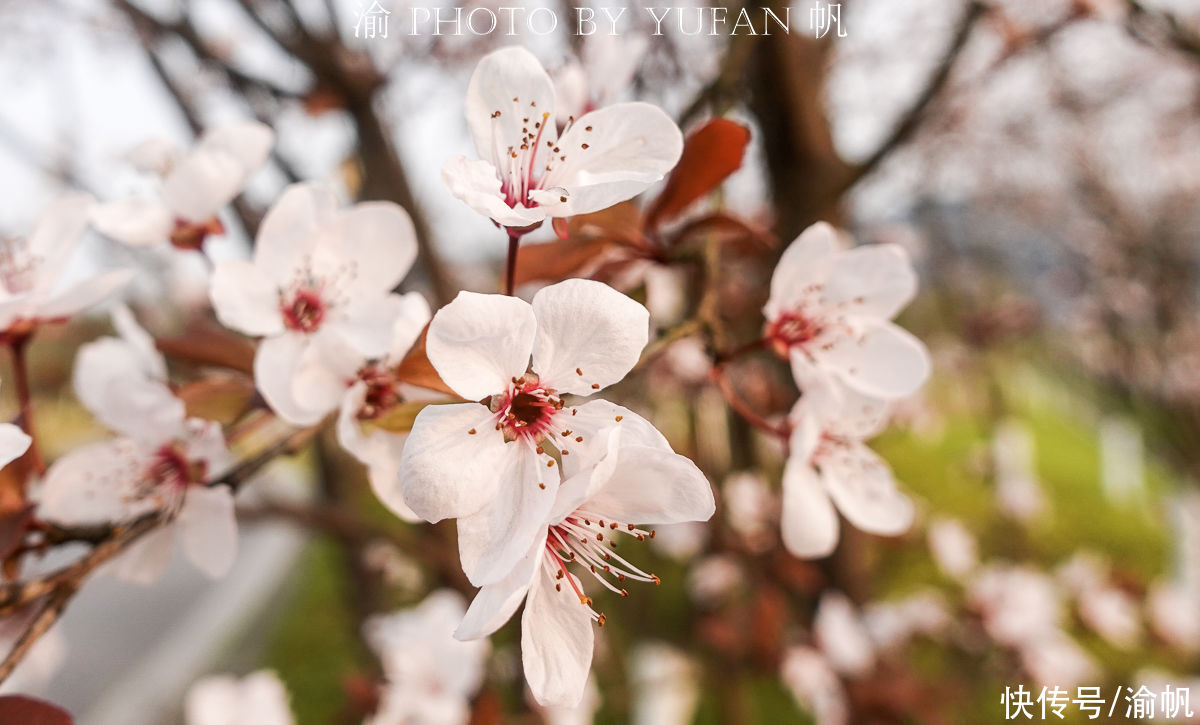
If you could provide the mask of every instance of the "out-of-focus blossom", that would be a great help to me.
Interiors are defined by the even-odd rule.
[[[997,642],[1015,649],[1026,671],[1041,685],[1069,687],[1090,681],[1098,671],[1096,664],[1061,628],[1063,612],[1062,597],[1051,577],[1028,566],[990,563],[982,568],[968,586],[968,599],[982,616],[985,630]]]
[[[983,624],[989,635],[996,641],[1009,646],[1019,646],[1057,631],[1063,614],[1061,596],[1052,578],[1029,566],[992,563],[983,566],[968,586],[968,599],[983,615]]]
[[[555,125],[555,91],[550,78],[533,54],[517,46],[497,50],[481,59],[468,84],[465,113],[479,158],[453,157],[443,167],[443,178],[451,193],[500,226],[521,230],[541,223],[548,217],[559,218],[598,211],[634,196],[662,178],[676,164],[682,152],[683,138],[678,126],[661,109],[646,103],[624,103],[593,111],[569,123],[560,136]]]
[[[659,578],[639,568],[616,551],[616,540],[623,535],[640,542],[653,535],[637,525],[707,520],[715,510],[710,484],[691,461],[672,452],[667,443],[648,423],[627,422],[607,435],[605,456],[595,465],[565,480],[555,491],[553,505],[532,545],[502,579],[481,588],[455,636],[468,640],[489,635],[511,617],[522,600],[526,600],[522,621],[522,660],[527,681],[536,700],[543,705],[576,706],[583,696],[595,642],[591,622],[604,623],[604,615],[596,612],[570,565],[574,564],[609,589],[626,597],[627,591],[618,586],[628,580],[658,583]]]
[[[992,446],[992,454],[995,471],[997,499],[1001,509],[1019,521],[1028,522],[1043,512],[1047,505],[1044,493],[1038,484],[1034,464],[1034,440],[1027,427],[1019,421],[1010,419],[1002,422],[997,428]]]
[[[443,381],[469,403],[427,406],[417,416],[403,453],[398,483],[404,499],[421,518],[431,522],[457,517],[461,563],[467,576],[477,586],[495,582],[510,571],[536,536],[542,536],[561,480],[589,467],[605,452],[607,429],[632,426],[653,430],[651,425],[632,412],[601,399],[568,405],[565,395],[587,396],[622,379],[635,364],[649,336],[646,308],[602,283],[575,279],[547,287],[535,294],[532,305],[514,297],[463,292],[433,317],[426,338],[426,354]]]
[[[209,677],[196,682],[188,691],[184,705],[186,725],[292,725],[295,721],[291,712],[288,693],[277,675],[270,671],[262,670],[250,674],[241,679],[223,675]]]
[[[936,636],[943,632],[952,622],[952,616],[942,595],[935,590],[923,590],[909,595],[901,599],[870,603],[863,608],[863,622],[877,648],[881,650],[898,648],[909,641],[914,635]]]
[[[431,316],[427,301],[416,292],[401,296],[401,308],[394,321],[390,349],[380,360],[364,361],[342,399],[337,420],[337,433],[340,444],[367,467],[369,483],[377,497],[396,515],[408,521],[419,520],[404,501],[395,480],[407,434],[384,429],[372,423],[386,416],[407,400],[430,399],[431,393],[400,382],[396,376],[396,369],[417,339]]]
[[[785,545],[794,555],[808,558],[824,556],[833,551],[839,538],[839,522],[834,506],[858,529],[880,535],[901,534],[910,527],[914,516],[914,505],[897,487],[888,465],[862,442],[878,432],[886,419],[885,405],[880,400],[865,397],[849,388],[839,391],[820,385],[808,388],[789,414],[792,425],[789,456],[783,474],[782,532]]]
[[[633,712],[631,721],[636,725],[687,725],[692,722],[699,697],[699,687],[697,667],[683,652],[676,648],[661,642],[647,642],[638,645],[633,654],[632,671],[632,685],[634,692]]]
[[[263,337],[254,360],[255,381],[266,400],[280,417],[296,425],[312,425],[338,407],[365,361],[385,358],[392,350],[399,318],[416,327],[423,309],[415,300],[390,292],[407,274],[416,256],[416,237],[410,217],[401,207],[389,202],[366,202],[341,210],[332,190],[313,184],[296,184],[289,187],[264,218],[257,237],[252,261],[238,260],[217,264],[209,291],[215,311],[222,324],[248,335]]]
[[[799,705],[811,711],[818,725],[846,725],[849,720],[849,708],[845,691],[840,678],[820,652],[808,647],[799,646],[788,649],[784,655],[781,667],[781,678]]]
[[[1159,584],[1152,588],[1147,598],[1147,612],[1150,624],[1155,634],[1170,646],[1182,652],[1189,653],[1200,652],[1200,617],[1195,615],[1200,609],[1200,597],[1186,588],[1177,584]]]
[[[727,554],[719,554],[706,557],[695,564],[689,573],[687,582],[689,594],[696,603],[702,606],[713,606],[742,589],[746,581],[746,575],[737,557]]]
[[[1057,576],[1074,598],[1080,617],[1085,624],[1115,647],[1123,649],[1130,649],[1137,645],[1141,634],[1141,624],[1138,603],[1130,594],[1115,587],[1109,582],[1110,574],[1108,564],[1091,552],[1078,552],[1066,563],[1058,567]]]
[[[835,672],[850,677],[861,677],[870,673],[875,667],[875,648],[857,608],[842,592],[828,591],[821,597],[814,620],[813,628],[814,640]]]
[[[585,36],[580,59],[571,59],[555,74],[556,112],[558,125],[562,127],[592,111],[615,101],[629,86],[641,64],[649,44],[646,37],[628,34],[595,33]]]
[[[241,192],[250,178],[264,163],[274,142],[274,132],[268,127],[258,122],[243,122],[220,127],[206,132],[187,153],[167,141],[155,140],[141,144],[128,154],[128,160],[140,171],[153,174],[163,179],[160,198],[154,200],[135,198],[97,205],[92,213],[92,221],[97,230],[114,239],[133,246],[149,246],[169,242],[180,249],[200,249],[209,236],[224,233],[224,228],[218,217],[220,210]]]
[[[238,543],[232,491],[226,485],[206,485],[231,462],[219,423],[186,416],[184,406],[167,385],[165,361],[155,349],[153,340],[136,322],[126,308],[120,306],[112,316],[120,338],[103,338],[82,347],[75,362],[74,383],[79,400],[103,423],[121,436],[78,448],[56,461],[47,472],[40,494],[39,513],[45,519],[64,524],[127,522],[158,510],[172,516],[171,521],[139,539],[114,564],[116,575],[144,585],[155,582],[170,562],[176,538],[193,564],[210,577],[222,577],[233,564]]]
[[[961,581],[974,570],[978,563],[976,544],[975,539],[962,523],[955,519],[939,518],[930,522],[927,534],[931,554],[940,571],[949,578]]]
[[[699,522],[684,522],[676,524],[661,526],[656,529],[656,535],[652,543],[653,548],[665,555],[678,560],[687,560],[699,553],[709,539],[709,526]]]
[[[14,341],[29,336],[39,324],[62,321],[108,298],[132,279],[132,271],[123,269],[106,271],[74,284],[62,284],[63,274],[85,233],[93,200],[88,194],[66,194],[50,204],[41,215],[28,237],[0,239],[0,339]]]
[[[727,477],[722,488],[722,496],[724,516],[729,525],[740,537],[750,551],[763,553],[774,544],[776,521],[779,515],[779,502],[776,496],[771,492],[762,476],[754,472],[735,472]]]
[[[918,281],[905,251],[896,245],[869,245],[843,251],[836,229],[826,223],[817,223],[807,229],[786,249],[771,279],[770,296],[763,310],[767,321],[765,336],[772,348],[791,363],[793,374],[803,390],[814,381],[827,386],[846,387],[857,394],[892,401],[914,393],[930,375],[930,356],[922,342],[890,321],[914,297]]]
[[[370,618],[364,626],[364,635],[382,662],[386,681],[378,711],[368,720],[369,725],[452,725],[466,723],[470,716],[469,702],[483,682],[485,660],[491,650],[487,641],[464,642],[454,638],[454,631],[465,611],[465,602],[459,593],[449,590],[437,590],[416,607]]]

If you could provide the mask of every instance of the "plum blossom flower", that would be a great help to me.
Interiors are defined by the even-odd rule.
[[[781,679],[799,704],[811,711],[818,725],[845,725],[849,720],[849,707],[846,693],[840,678],[820,651],[806,646],[795,646],[785,652],[781,666]]]
[[[167,386],[165,361],[155,350],[153,340],[136,322],[125,307],[116,309],[112,317],[120,338],[103,338],[82,347],[75,363],[74,386],[82,404],[120,437],[83,446],[58,459],[48,470],[40,493],[39,512],[43,518],[67,525],[132,521],[157,511],[172,518],[140,539],[113,565],[118,577],[144,585],[156,581],[170,562],[176,539],[194,565],[213,579],[224,575],[233,564],[238,543],[232,491],[225,485],[208,486],[208,481],[229,465],[230,458],[219,423],[196,418],[187,418],[183,404]]]
[[[130,270],[110,270],[72,284],[63,284],[63,272],[86,232],[89,212],[94,202],[88,194],[67,194],[54,201],[45,209],[27,238],[0,238],[0,338],[9,341],[24,339],[40,324],[61,321],[103,301],[127,283],[133,277]]]
[[[402,304],[393,324],[391,348],[381,359],[363,362],[342,398],[337,419],[338,438],[341,446],[367,467],[369,482],[375,494],[387,508],[403,519],[412,522],[420,520],[405,503],[395,480],[407,435],[372,425],[406,402],[429,399],[434,394],[401,382],[396,375],[396,369],[420,335],[432,314],[425,299],[418,292],[401,295]]]
[[[460,556],[464,572],[477,587],[490,583],[505,575],[525,552],[551,510],[560,481],[587,467],[605,452],[603,431],[619,425],[650,425],[629,410],[598,399],[571,405],[565,395],[587,396],[621,380],[636,363],[649,335],[646,308],[600,282],[573,279],[539,290],[530,304],[513,297],[463,292],[433,316],[426,337],[426,354],[445,384],[469,403],[428,406],[417,415],[402,456],[399,478],[403,499],[425,521],[458,518]]]
[[[229,676],[214,676],[197,681],[188,691],[184,705],[186,725],[292,725],[295,721],[290,709],[288,693],[276,674],[266,670],[259,670],[239,680]]]
[[[365,361],[387,356],[398,318],[420,313],[419,305],[391,291],[407,273],[416,255],[415,231],[407,212],[391,202],[366,202],[339,211],[334,192],[314,184],[296,184],[289,187],[265,217],[259,231],[252,261],[238,260],[217,264],[209,291],[214,309],[222,324],[248,335],[263,337],[254,360],[255,381],[266,400],[281,418],[296,425],[312,425],[339,406]]]
[[[371,617],[363,627],[367,641],[380,657],[387,681],[378,710],[366,725],[451,725],[467,723],[470,716],[469,702],[482,684],[485,661],[491,649],[486,641],[463,642],[455,639],[453,634],[466,609],[462,596],[451,590],[439,590],[432,593],[415,608]]]
[[[554,124],[556,101],[553,83],[534,55],[520,47],[506,47],[481,58],[468,84],[465,115],[480,159],[455,156],[443,167],[443,180],[454,195],[501,226],[520,231],[539,224],[547,217],[559,218],[595,212],[636,195],[660,179],[676,164],[682,152],[683,140],[678,126],[659,108],[642,102],[622,103],[591,112],[568,123],[560,136]]]
[[[575,571],[588,573],[606,588],[623,597],[629,593],[620,586],[627,581],[660,583],[658,577],[637,567],[616,550],[623,536],[638,542],[654,536],[640,526],[709,519],[715,507],[710,484],[690,460],[672,452],[664,437],[645,422],[627,421],[607,435],[606,453],[596,464],[573,475],[556,488],[553,507],[541,521],[540,530],[515,565],[498,580],[481,588],[454,636],[464,640],[488,636],[506,622],[524,599],[521,645],[524,674],[535,699],[542,705],[577,706],[584,694],[594,643],[593,621],[603,626],[606,615],[596,612]]]
[[[776,353],[789,360],[797,382],[819,380],[870,397],[895,401],[916,391],[930,375],[929,352],[919,340],[890,321],[913,297],[918,282],[904,248],[891,244],[871,245],[842,250],[837,230],[825,223],[817,223],[808,228],[785,250],[771,280],[770,295],[764,309],[767,342]]]
[[[886,405],[881,401],[861,395],[849,388],[837,392],[821,385],[808,386],[789,415],[792,427],[789,443],[790,453],[783,474],[782,534],[785,545],[796,556],[811,558],[824,556],[832,552],[839,538],[839,521],[834,506],[858,529],[878,535],[897,535],[909,529],[914,517],[913,504],[898,488],[888,465],[862,442],[878,432],[886,421]]]
[[[220,210],[241,192],[250,178],[264,163],[274,142],[274,133],[265,125],[255,122],[243,122],[223,126],[206,132],[188,153],[164,140],[152,140],[139,145],[126,158],[140,171],[154,174],[162,179],[161,198],[153,200],[136,198],[98,205],[92,212],[92,224],[103,234],[131,246],[149,246],[168,242],[181,249],[200,249],[209,236],[223,234],[224,228],[218,216]]]
[[[815,641],[832,668],[838,673],[851,677],[861,677],[870,673],[875,667],[876,661],[875,648],[864,622],[857,608],[846,595],[839,591],[829,590],[821,596],[814,619],[813,632]]]
[[[975,539],[960,520],[950,518],[940,517],[930,522],[927,533],[928,542],[931,554],[939,570],[947,577],[959,581],[965,579],[978,565],[977,545]]]

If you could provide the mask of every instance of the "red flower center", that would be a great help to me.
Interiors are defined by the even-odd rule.
[[[766,335],[775,351],[783,357],[787,356],[788,349],[794,346],[803,346],[815,339],[823,332],[825,326],[821,321],[798,313],[785,313],[768,324]]]
[[[490,409],[497,414],[498,426],[504,431],[506,440],[515,440],[519,437],[533,439],[541,438],[551,427],[557,413],[565,406],[554,390],[542,386],[534,373],[526,373],[523,377],[513,379],[513,386],[504,396],[494,396],[486,402]]]
[[[204,481],[207,473],[205,461],[189,461],[180,445],[167,444],[161,447],[155,454],[147,474],[148,482],[154,487],[166,487],[174,489],[182,489],[190,484]]]
[[[327,308],[317,289],[307,287],[303,287],[296,290],[290,300],[281,301],[281,310],[285,325],[288,329],[308,334],[316,331],[323,320]]]

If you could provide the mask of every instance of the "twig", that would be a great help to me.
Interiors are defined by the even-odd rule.
[[[7,679],[40,638],[46,633],[61,616],[78,587],[78,582],[66,582],[53,592],[35,618],[20,636],[8,654],[0,664],[0,683]]]
[[[773,424],[751,408],[739,395],[726,375],[724,366],[718,365],[712,370],[711,377],[730,407],[749,424],[766,432],[786,440],[790,433],[786,424]]]

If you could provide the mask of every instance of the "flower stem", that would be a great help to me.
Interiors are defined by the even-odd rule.
[[[505,294],[510,296],[514,295],[516,265],[520,241],[520,234],[515,234],[509,231],[509,242],[506,267],[505,284]]]
[[[731,409],[752,426],[786,440],[789,434],[787,424],[773,424],[751,408],[740,396],[725,373],[726,369],[719,364],[712,371],[712,378]]]
[[[34,427],[33,414],[34,407],[28,373],[27,346],[30,340],[29,336],[21,336],[10,342],[10,348],[12,355],[16,390],[19,406],[18,422],[23,431],[32,439],[27,455],[34,471],[41,475],[45,473],[45,464],[40,452]]]

